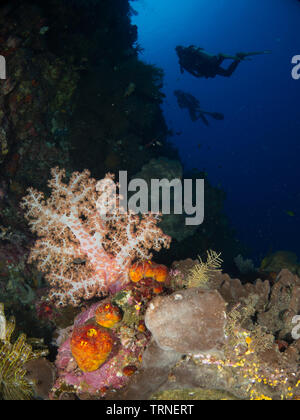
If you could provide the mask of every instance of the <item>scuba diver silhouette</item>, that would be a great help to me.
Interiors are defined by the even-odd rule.
[[[207,126],[209,126],[209,122],[205,116],[209,116],[217,120],[223,120],[225,116],[221,113],[217,112],[212,112],[201,109],[199,102],[192,94],[185,92],[181,90],[175,90],[174,95],[176,96],[177,102],[180,108],[185,108],[188,110],[191,120],[194,122],[201,119],[203,123]]]
[[[225,77],[230,77],[236,69],[241,61],[246,59],[250,60],[248,57],[256,55],[267,54],[271,53],[271,51],[247,52],[240,52],[233,56],[224,54],[212,55],[205,52],[203,48],[198,48],[193,45],[188,47],[178,46],[175,49],[179,59],[180,68],[181,74],[186,71],[198,78],[202,77],[209,78],[213,78],[218,75]],[[234,61],[225,69],[221,66],[225,59],[230,59]]]

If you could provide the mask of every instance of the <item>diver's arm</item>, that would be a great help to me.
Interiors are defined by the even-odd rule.
[[[180,65],[180,71],[182,75],[184,72],[184,70],[196,77],[200,77],[198,73],[194,71],[189,69],[185,69],[184,67]]]

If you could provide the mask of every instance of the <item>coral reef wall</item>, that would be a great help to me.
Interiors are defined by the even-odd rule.
[[[70,166],[72,161],[77,169],[91,168],[104,174],[108,169],[115,170],[121,165],[137,170],[153,153],[153,149],[145,150],[145,145],[156,137],[164,138],[167,132],[160,109],[162,73],[159,69],[140,63],[137,58],[137,28],[130,23],[130,9],[128,1],[100,1],[92,2],[47,0],[43,1],[28,1],[2,2],[0,13],[1,19],[0,31],[1,47],[0,54],[6,57],[8,79],[1,85],[0,114],[1,129],[0,138],[0,159],[2,176],[13,179],[12,189],[17,192],[21,191],[23,182],[38,187],[44,184],[50,168],[57,164],[64,167]]]
[[[58,166],[66,169],[67,176],[76,170],[89,168],[98,179],[108,172],[117,172],[120,168],[136,174],[149,159],[163,153],[177,154],[166,144],[167,129],[160,108],[161,99],[162,72],[153,66],[138,61],[137,28],[130,23],[131,9],[128,0],[91,1],[69,0],[7,0],[0,3],[0,55],[5,56],[7,67],[7,80],[1,80],[0,89],[0,295],[8,311],[16,315],[21,329],[26,330],[28,324],[37,336],[40,330],[46,331],[45,324],[36,318],[35,302],[45,284],[41,275],[26,263],[33,238],[27,227],[19,204],[29,185],[48,194],[47,185],[51,168]],[[38,314],[49,317],[49,307],[38,307]],[[160,139],[161,147],[152,147],[152,139]]]
[[[166,172],[173,174],[166,162],[171,162],[180,177],[201,178],[203,174],[184,175],[177,153],[167,141],[169,133],[161,110],[163,74],[160,68],[142,62],[141,49],[137,42],[137,29],[131,22],[134,3],[127,0],[3,0],[0,5],[0,55],[5,57],[7,65],[7,79],[0,82],[0,296],[8,312],[15,315],[21,330],[36,336],[47,335],[51,326],[48,321],[56,318],[56,310],[39,301],[45,292],[46,283],[40,272],[27,264],[28,254],[35,238],[29,230],[19,204],[29,185],[49,196],[47,185],[51,168],[56,167],[65,168],[67,178],[75,171],[89,169],[93,178],[102,179],[107,172],[117,173],[121,169],[128,170],[128,180],[137,173],[146,179],[150,176],[163,177]],[[175,259],[197,256],[211,247],[226,252],[232,257],[238,254],[234,237],[222,213],[224,196],[222,191],[210,185],[207,180],[206,185],[206,214],[205,223],[197,229],[188,231],[182,226],[180,218],[165,218],[163,227],[174,239],[169,250],[159,253],[159,262],[170,263]],[[75,313],[71,312],[67,314],[72,319]]]

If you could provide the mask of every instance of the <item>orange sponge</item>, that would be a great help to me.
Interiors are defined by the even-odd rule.
[[[97,370],[107,359],[113,347],[113,340],[109,333],[109,332],[94,324],[89,324],[83,326],[75,327],[71,339],[71,348],[72,354],[81,370],[85,372],[89,372]]]
[[[150,261],[141,261],[133,264],[129,271],[129,276],[132,282],[138,282],[144,278],[151,278],[159,282],[165,282],[167,278],[168,274],[168,270],[166,266],[157,264]]]
[[[95,317],[97,324],[107,328],[111,328],[122,319],[122,315],[121,312],[117,306],[113,305],[109,302],[108,302],[101,305],[101,303],[98,307],[95,313]]]

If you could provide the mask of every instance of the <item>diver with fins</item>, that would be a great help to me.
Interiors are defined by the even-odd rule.
[[[217,120],[223,120],[225,116],[221,113],[217,112],[212,112],[206,111],[200,108],[199,102],[194,96],[189,93],[179,90],[175,90],[174,95],[176,96],[177,102],[180,108],[185,108],[188,110],[191,120],[194,122],[200,119],[206,126],[210,126],[208,120],[205,116],[209,116]]]
[[[233,56],[221,53],[217,55],[212,55],[204,51],[204,49],[199,47],[198,48],[193,45],[188,47],[178,46],[175,49],[179,59],[180,70],[182,74],[185,70],[197,78],[203,77],[208,78],[213,78],[219,75],[225,77],[230,77],[239,65],[241,61],[252,59],[248,57],[272,53],[269,50],[253,52],[240,52]],[[224,69],[221,65],[227,59],[233,60],[229,67]]]

